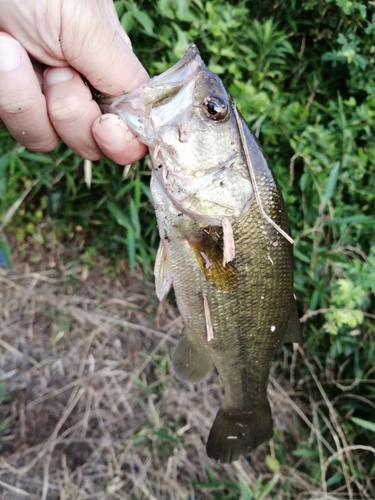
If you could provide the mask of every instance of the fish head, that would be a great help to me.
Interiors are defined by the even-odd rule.
[[[234,104],[220,78],[206,67],[196,46],[192,45],[183,58],[171,68],[134,91],[114,99],[109,106],[102,104],[102,109],[119,115],[140,141],[149,147],[153,168],[153,173],[160,188],[172,201],[179,210],[203,224],[220,225],[223,218],[227,218],[232,222],[239,220],[247,210],[253,198],[253,192],[242,150],[234,108]]]
[[[101,99],[100,103],[101,109],[105,112],[119,115],[135,135],[150,148],[156,147],[160,142],[162,135],[160,128],[164,126],[178,125],[191,118],[192,112],[192,94],[196,77],[204,65],[196,46],[192,45],[183,58],[172,67],[160,75],[154,77],[149,82],[130,92],[116,97],[106,97]]]

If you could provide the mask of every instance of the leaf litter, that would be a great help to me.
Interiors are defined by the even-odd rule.
[[[49,269],[42,263],[30,265],[19,263],[10,271],[0,270],[0,308],[2,319],[0,339],[0,383],[4,384],[7,397],[0,405],[0,422],[4,427],[0,444],[0,497],[8,500],[35,499],[159,499],[213,499],[212,474],[233,484],[255,485],[261,475],[265,481],[274,481],[281,496],[283,487],[293,479],[295,498],[311,499],[350,498],[341,494],[328,495],[325,476],[322,485],[298,470],[297,458],[292,456],[275,475],[267,466],[269,452],[274,457],[274,440],[232,465],[219,464],[207,459],[204,441],[220,402],[222,390],[216,373],[197,385],[177,382],[170,368],[169,355],[183,326],[176,308],[167,302],[158,305],[152,285],[140,275],[118,279],[108,277],[103,270],[87,270],[76,268]],[[281,380],[274,375],[271,379],[269,393],[275,426],[293,450],[299,438],[298,428],[302,420],[320,440],[320,447],[343,460],[350,449],[345,441],[336,451],[321,436],[321,432],[290,392],[285,376]],[[323,476],[328,472],[326,458]],[[336,421],[332,432],[337,433]]]

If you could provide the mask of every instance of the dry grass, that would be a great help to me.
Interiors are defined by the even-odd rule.
[[[180,318],[175,308],[165,303],[158,308],[152,285],[137,277],[121,280],[110,278],[101,272],[75,269],[47,269],[40,265],[29,266],[19,264],[10,272],[0,271],[0,295],[2,323],[0,338],[0,378],[10,399],[0,407],[5,430],[1,444],[0,471],[0,495],[7,500],[31,498],[47,500],[102,499],[214,499],[212,488],[205,488],[199,483],[208,483],[207,464],[218,478],[237,485],[240,479],[245,484],[253,485],[261,474],[264,481],[275,480],[279,488],[288,481],[293,483],[294,498],[315,499],[347,498],[343,495],[329,496],[319,483],[298,471],[293,460],[279,472],[271,472],[265,464],[266,454],[274,455],[273,443],[261,447],[247,459],[243,458],[231,465],[219,465],[207,458],[204,444],[221,399],[221,389],[215,374],[199,385],[178,383],[170,372],[169,353],[182,327]],[[275,379],[269,386],[275,424],[291,448],[298,438],[299,415],[307,421],[313,432],[319,432],[289,396],[285,384]]]

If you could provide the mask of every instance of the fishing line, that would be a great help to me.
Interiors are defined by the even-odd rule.
[[[247,145],[243,129],[242,121],[236,106],[233,103],[233,108],[237,123],[241,140],[244,153],[251,180],[253,187],[256,200],[260,211],[262,216],[290,243],[293,245],[294,241],[281,227],[272,220],[265,211],[261,200],[253,167]]]

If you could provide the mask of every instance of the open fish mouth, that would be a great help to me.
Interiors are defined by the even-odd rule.
[[[182,59],[165,72],[151,80],[141,88],[141,96],[142,101],[145,106],[151,105],[153,107],[157,107],[166,103],[177,94],[180,90],[191,82],[194,82],[196,76],[205,66],[195,45],[191,45]]]
[[[173,66],[163,73],[153,78],[147,83],[131,92],[115,97],[105,97],[101,99],[100,104],[102,110],[107,113],[114,113],[120,115],[135,133],[138,127],[129,119],[129,115],[136,115],[138,120],[143,123],[148,116],[151,109],[161,108],[179,94],[178,106],[180,111],[179,116],[191,105],[195,79],[200,71],[204,70],[205,65],[200,55],[196,45],[191,45],[184,56]],[[176,114],[174,109],[163,109],[160,113],[160,121],[164,124],[171,121],[172,117]]]

